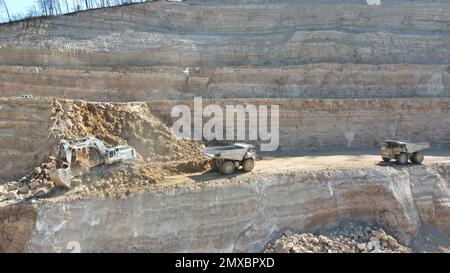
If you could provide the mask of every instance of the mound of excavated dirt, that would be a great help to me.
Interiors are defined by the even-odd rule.
[[[372,227],[362,225],[356,226],[350,225],[342,228],[338,228],[333,231],[324,233],[323,235],[316,235],[309,233],[294,234],[289,231],[286,232],[272,244],[268,245],[265,252],[270,253],[408,253],[413,251],[411,249],[398,243],[394,237],[388,234],[381,228],[377,229]]]
[[[103,165],[92,168],[90,172],[80,176],[73,180],[71,184],[81,185],[70,192],[69,199],[82,199],[92,197],[102,197],[123,198],[131,192],[140,192],[153,190],[165,185],[166,178],[172,176],[184,173],[203,171],[209,169],[209,161],[206,159],[197,159],[192,161],[184,162],[144,163],[140,162],[135,164],[123,164],[116,166],[105,166]]]
[[[110,145],[129,145],[134,147],[140,155],[148,161],[176,160],[191,159],[201,155],[201,145],[194,141],[188,141],[177,138],[168,127],[155,117],[151,115],[150,110],[145,103],[129,104],[94,103],[82,101],[54,100],[54,124],[52,130],[55,135],[59,138],[73,139],[90,136],[94,136],[106,143]]]
[[[112,166],[97,166],[102,162],[98,154],[91,149],[84,149],[74,152],[72,162],[72,174],[76,178],[71,182],[75,187],[80,185],[79,190],[69,193],[79,197],[102,196],[108,196],[119,197],[131,191],[140,191],[163,181],[168,176],[189,172],[208,170],[208,160],[201,155],[202,147],[198,142],[180,139],[175,136],[168,127],[151,114],[147,105],[143,103],[128,104],[94,103],[82,101],[60,100],[53,100],[53,123],[50,132],[55,138],[72,140],[93,135],[108,145],[129,145],[135,148],[139,155],[133,164],[116,164]],[[6,199],[12,200],[36,197],[49,196],[54,185],[50,179],[49,170],[56,168],[58,147],[55,147],[47,161],[42,163],[29,174],[18,181],[11,181],[0,186],[0,201]]]

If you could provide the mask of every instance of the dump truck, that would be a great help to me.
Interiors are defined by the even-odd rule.
[[[387,140],[382,144],[381,149],[381,156],[383,161],[388,162],[394,159],[399,164],[406,164],[409,160],[413,163],[420,164],[424,161],[424,156],[423,151],[429,148],[430,144],[427,142],[415,143],[400,141]]]
[[[236,143],[232,145],[227,146],[206,147],[203,152],[206,156],[211,157],[211,166],[213,170],[218,171],[223,174],[228,175],[235,173],[236,169],[242,168],[243,171],[248,172],[252,171],[254,167],[256,156],[256,151],[254,146],[249,144],[241,143]]]
[[[116,146],[114,147],[106,145],[101,141],[94,137],[85,137],[87,138],[82,138],[71,141],[64,139],[60,140],[60,147],[58,159],[59,168],[50,170],[50,177],[54,183],[58,186],[69,189],[71,188],[70,182],[71,180],[71,164],[73,151],[88,148],[94,148],[100,156],[101,160],[101,164],[110,165],[119,162],[131,160],[135,159],[137,155],[135,149],[129,146]]]

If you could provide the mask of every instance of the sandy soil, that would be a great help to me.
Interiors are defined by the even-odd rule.
[[[379,166],[384,167],[401,167],[394,162],[388,163],[382,162],[380,156],[373,152],[356,153],[328,154],[325,153],[308,155],[288,156],[279,155],[275,156],[266,156],[258,157],[254,169],[251,173],[245,173],[239,170],[233,176],[245,175],[270,173],[274,171],[289,170],[317,170],[329,168],[363,168]],[[215,172],[210,171],[206,172],[200,172],[188,174],[176,175],[167,178],[170,180],[180,180],[184,178],[195,180],[208,181],[218,179],[222,179],[228,177]],[[429,165],[435,163],[450,163],[450,150],[447,154],[441,151],[426,154],[423,165]],[[412,165],[411,163],[404,166]]]
[[[266,171],[275,168],[280,169],[287,169],[291,168],[302,169],[342,168],[354,168],[371,167],[376,165],[381,166],[396,166],[395,162],[387,163],[382,162],[380,156],[372,152],[367,152],[367,154],[361,153],[352,153],[332,155],[323,153],[303,156],[283,156],[271,157],[267,156],[260,158],[255,167],[256,171]],[[442,152],[428,153],[425,157],[423,164],[426,165],[436,163],[450,162],[450,150],[447,155]]]
[[[185,161],[176,161],[160,163],[150,163],[142,161],[132,165],[127,164],[114,166],[94,168],[87,176],[82,177],[82,184],[69,191],[65,191],[61,189],[55,189],[34,200],[38,202],[52,202],[99,197],[123,198],[133,192],[159,191],[176,185],[190,187],[195,187],[201,185],[198,183],[229,183],[231,178],[247,178],[257,174],[269,174],[275,171],[304,170],[317,170],[330,168],[335,169],[383,167],[391,167],[400,168],[412,165],[400,166],[393,162],[385,164],[375,152],[331,154],[317,154],[293,156],[279,155],[258,157],[254,169],[250,174],[238,169],[234,175],[225,176],[217,172],[211,171],[205,162]],[[436,163],[450,163],[450,153],[439,151],[426,154],[423,165],[428,165]],[[27,200],[22,200],[12,200],[11,202]],[[10,201],[1,203],[6,205]]]

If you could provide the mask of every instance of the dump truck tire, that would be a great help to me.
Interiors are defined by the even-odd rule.
[[[390,162],[391,160],[391,158],[382,157],[382,160],[385,162]]]
[[[253,170],[254,166],[254,159],[250,158],[244,160],[242,166],[243,166],[243,170],[246,172],[251,172]]]
[[[403,152],[399,154],[396,160],[398,162],[396,163],[402,164],[402,165],[407,163],[408,161],[408,155],[407,153],[403,153]]]
[[[219,161],[214,159],[215,160],[211,160],[210,165],[211,169],[214,171],[219,171]]]
[[[225,175],[229,175],[234,173],[236,168],[234,162],[230,161],[225,161],[221,163],[220,168],[220,172]]]
[[[421,164],[423,162],[424,158],[424,157],[423,153],[419,152],[414,152],[412,156],[411,157],[411,162],[418,164]]]

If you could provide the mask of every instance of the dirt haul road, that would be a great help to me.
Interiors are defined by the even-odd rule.
[[[293,156],[281,155],[272,156],[268,155],[261,156],[257,158],[254,169],[251,173],[246,173],[241,170],[237,170],[235,174],[230,176],[225,176],[213,171],[191,173],[178,175],[167,177],[167,183],[164,183],[165,186],[192,181],[203,181],[205,182],[231,178],[229,177],[248,176],[255,174],[269,174],[275,171],[304,170],[339,169],[352,169],[378,167],[391,168],[405,168],[418,165],[410,163],[403,165],[397,165],[394,160],[387,164],[381,160],[380,156],[373,152],[361,153],[355,152],[351,153],[333,154],[319,153],[304,155]],[[442,151],[427,153],[422,165],[426,166],[436,163],[450,163],[450,152],[446,153]]]
[[[141,161],[134,163],[131,169],[127,169],[131,166],[121,164],[107,167],[102,171],[94,168],[80,179],[80,183],[68,191],[56,188],[40,198],[25,197],[9,201],[6,195],[0,196],[0,206],[6,205],[31,198],[32,202],[43,203],[55,203],[73,200],[86,199],[97,197],[124,198],[130,193],[137,192],[158,192],[175,187],[182,187],[193,189],[210,183],[219,185],[250,180],[254,177],[269,176],[274,174],[306,171],[311,172],[325,170],[368,170],[373,169],[382,171],[407,169],[411,167],[426,167],[441,163],[450,163],[450,155],[441,151],[426,153],[425,159],[422,165],[413,164],[399,165],[394,162],[386,163],[373,151],[367,152],[355,152],[336,154],[319,153],[304,155],[285,155],[277,154],[258,156],[254,170],[248,174],[239,169],[235,174],[226,176],[211,170],[207,165],[207,158],[203,158],[199,161],[177,161],[148,163]],[[111,175],[99,176],[99,172],[106,173]],[[129,176],[129,172],[136,175]],[[149,181],[150,177],[154,180]]]

